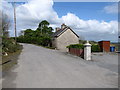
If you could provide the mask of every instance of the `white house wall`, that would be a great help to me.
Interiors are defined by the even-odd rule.
[[[67,46],[71,44],[78,44],[79,42],[79,38],[69,29],[63,33],[57,38],[56,39],[56,45],[57,49],[64,51],[67,51],[66,45]]]

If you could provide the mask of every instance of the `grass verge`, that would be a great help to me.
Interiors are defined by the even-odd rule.
[[[13,53],[8,53],[8,56],[2,56],[2,60],[0,60],[3,63],[1,64],[2,65],[2,71],[5,71],[11,69],[13,66],[16,65],[18,61],[17,61],[22,50],[22,48],[21,48],[21,50],[19,50]],[[22,47],[22,46],[21,46]]]

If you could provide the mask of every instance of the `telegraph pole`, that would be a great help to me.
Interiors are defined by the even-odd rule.
[[[17,36],[16,23],[16,7],[15,2],[13,2],[14,6],[14,27],[15,39],[15,44],[17,44]]]
[[[14,32],[15,42],[17,45],[17,34],[16,21],[16,4],[18,1],[20,5],[20,3],[24,4],[25,2],[25,0],[9,0],[11,1],[7,3],[12,3],[14,10]]]

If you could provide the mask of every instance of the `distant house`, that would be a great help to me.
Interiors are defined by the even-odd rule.
[[[64,24],[63,25],[62,23],[61,28],[56,28],[56,32],[54,34],[53,32],[52,38],[53,36],[52,42],[52,46],[57,49],[63,51],[67,51],[66,45],[67,46],[71,44],[78,44],[79,42],[79,36],[69,27]]]

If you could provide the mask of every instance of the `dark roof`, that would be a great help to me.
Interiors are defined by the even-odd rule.
[[[52,34],[52,37],[58,37],[67,30],[70,29],[79,39],[79,36],[69,27],[65,27],[67,28],[61,29]]]

